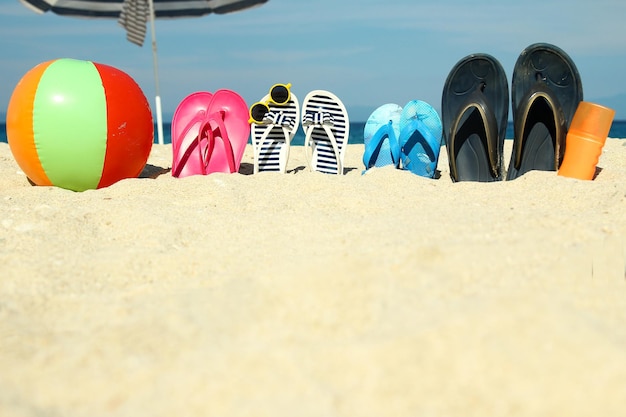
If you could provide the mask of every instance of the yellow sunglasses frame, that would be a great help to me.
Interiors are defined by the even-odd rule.
[[[284,105],[288,103],[291,99],[291,82],[286,84],[274,84],[269,90],[269,98],[266,100],[257,102],[251,105],[249,109],[249,123],[262,123],[262,120],[258,120],[253,117],[252,113],[253,109],[257,106],[262,106],[266,109],[266,113],[270,111],[269,104]],[[281,102],[274,101],[272,98],[272,91],[277,87],[284,87],[287,91],[287,97],[285,101]]]

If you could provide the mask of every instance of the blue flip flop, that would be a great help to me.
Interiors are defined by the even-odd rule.
[[[400,156],[400,146],[398,141],[398,137],[400,132],[400,119],[402,108],[396,104],[389,103],[378,107],[369,117],[364,128],[364,142],[365,148],[363,158],[363,163],[367,171],[371,168],[392,165],[398,168]]]
[[[442,122],[436,110],[428,103],[418,100],[413,100],[405,105],[401,114],[399,141],[401,150],[400,157],[403,169],[424,177],[433,178],[436,171],[441,144],[442,132]]]

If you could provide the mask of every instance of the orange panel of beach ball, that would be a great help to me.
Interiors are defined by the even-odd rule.
[[[88,61],[69,59],[59,59],[39,64],[24,75],[13,91],[7,111],[6,124],[8,143],[16,162],[32,182],[37,185],[56,186],[76,191],[106,187],[122,179],[137,177],[145,167],[153,142],[153,119],[147,99],[140,88],[132,78],[122,71],[113,67]]]

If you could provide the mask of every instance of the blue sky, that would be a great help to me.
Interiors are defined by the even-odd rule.
[[[331,90],[345,102],[353,121],[364,120],[375,107],[387,103],[403,104],[414,99],[421,99],[440,109],[442,88],[449,71],[458,60],[471,53],[488,53],[500,60],[510,79],[517,56],[527,46],[538,41],[558,45],[572,57],[581,75],[585,99],[614,107],[617,119],[626,119],[626,0],[565,0],[537,1],[445,0],[428,2],[416,0],[270,0],[264,6],[227,15],[211,15],[198,18],[156,20],[160,85],[164,114],[168,117],[185,96],[196,91],[214,91],[221,88],[236,90],[250,104],[262,97],[272,84],[290,82],[294,92],[301,100],[310,89]],[[40,62],[63,57],[89,60],[114,66],[133,76],[153,105],[155,90],[149,31],[143,48],[125,40],[125,32],[115,21],[64,17],[50,13],[39,15],[26,8],[17,0],[5,0],[0,11],[0,114],[5,112],[13,89],[25,73]]]

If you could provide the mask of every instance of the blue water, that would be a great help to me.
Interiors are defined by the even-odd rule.
[[[365,124],[364,122],[355,122],[350,124],[350,134],[348,143],[353,144],[363,144],[363,132]],[[609,137],[626,139],[626,120],[616,120],[613,123],[609,133]],[[169,123],[165,123],[163,129],[164,139],[164,143],[168,144],[171,143],[171,127]],[[304,142],[304,134],[301,128],[299,129],[293,140],[292,144],[298,146],[302,146]],[[6,124],[2,123],[0,126],[0,142],[7,142],[6,128]],[[509,122],[507,128],[506,138],[510,139],[513,138],[513,126],[511,122]],[[157,143],[156,132],[156,127],[155,130],[155,143]]]

